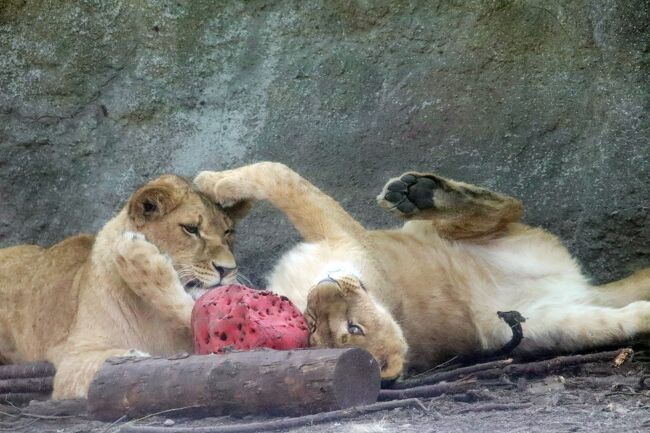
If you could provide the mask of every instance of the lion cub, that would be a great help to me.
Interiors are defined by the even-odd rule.
[[[246,211],[244,203],[225,210],[209,201],[183,178],[167,175],[148,183],[133,194],[124,208],[95,236],[78,235],[46,249],[30,244],[0,249],[0,362],[51,361],[57,369],[54,384],[53,399],[84,397],[95,372],[106,358],[142,352],[163,356],[191,350],[190,318],[194,300],[211,286],[234,281],[236,274],[235,260],[231,252],[234,222]]]
[[[200,190],[224,206],[243,200],[268,200],[287,215],[305,240],[282,257],[268,279],[269,289],[287,296],[305,311],[312,330],[311,343],[338,348],[351,345],[367,348],[380,363],[383,379],[396,378],[406,366],[419,370],[429,368],[455,355],[497,351],[512,339],[511,328],[496,315],[498,311],[519,311],[525,318],[523,325],[524,339],[516,350],[532,352],[538,350],[567,351],[620,342],[638,333],[650,332],[650,269],[624,280],[600,287],[591,286],[567,250],[556,237],[545,231],[518,223],[522,213],[522,204],[515,199],[475,186],[449,180],[433,174],[407,173],[389,181],[378,198],[379,204],[409,220],[401,229],[368,231],[343,210],[339,204],[284,165],[265,162],[222,172],[202,172],[194,180]]]

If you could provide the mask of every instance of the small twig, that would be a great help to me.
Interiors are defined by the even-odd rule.
[[[396,400],[420,397],[435,397],[444,394],[456,394],[465,392],[476,384],[476,380],[463,380],[465,381],[449,382],[450,383],[444,382],[433,385],[427,385],[409,388],[407,389],[388,389],[380,390],[379,397],[379,401]]]
[[[19,430],[22,430],[39,421],[36,419],[32,419],[27,422],[19,425],[18,424],[17,422],[11,425],[10,427],[6,428],[1,428],[0,431],[5,431],[9,432],[14,433]]]
[[[20,415],[21,410],[20,409],[13,406],[2,404],[0,404],[0,414],[3,415],[11,417],[19,417]]]
[[[191,409],[195,409],[201,407],[196,405],[191,405],[193,406],[188,406],[169,409],[152,413],[142,417],[134,419],[128,422],[127,425],[130,425],[144,420],[152,417],[168,413],[176,412]]]
[[[569,389],[574,388],[586,388],[599,389],[617,387],[617,386],[634,387],[639,383],[637,377],[630,377],[619,375],[613,375],[615,376],[597,377],[583,377],[565,378],[564,386]]]
[[[626,392],[619,391],[615,392],[611,392],[604,394],[605,396],[620,395],[634,396],[650,398],[650,394],[631,392]]]
[[[414,379],[409,379],[402,381],[395,382],[390,388],[393,389],[402,389],[411,388],[417,386],[427,385],[441,382],[453,380],[481,371],[496,368],[502,368],[513,363],[513,359],[505,359],[459,368],[452,370],[436,373]]]
[[[11,417],[16,418],[26,418],[41,419],[50,420],[72,418],[76,418],[76,415],[44,415],[26,412],[19,410],[13,413],[8,413],[0,410],[0,414]]]
[[[622,350],[616,357],[613,362],[614,367],[617,368],[621,366],[623,364],[629,359],[633,356],[634,352],[630,349],[631,350]]]
[[[33,400],[45,400],[49,398],[49,394],[41,393],[26,393],[19,392],[15,393],[6,393],[0,394],[0,402],[3,402],[13,404],[19,404],[28,403]]]
[[[55,373],[55,369],[52,363],[46,362],[35,362],[33,363],[14,364],[4,365],[0,365],[0,379],[31,378],[53,376]]]
[[[277,430],[283,430],[321,423],[341,420],[379,411],[410,407],[417,407],[421,409],[425,409],[421,402],[416,398],[403,400],[376,403],[369,405],[291,418],[244,424],[200,427],[179,427],[149,426],[124,426],[119,433],[253,433]]]
[[[579,355],[562,356],[542,361],[520,364],[512,364],[500,369],[494,369],[477,372],[474,376],[480,379],[495,378],[505,374],[509,376],[544,376],[567,367],[583,364],[615,359],[622,352],[629,352],[631,357],[633,353],[632,349],[628,348],[614,351],[603,352]]]
[[[69,415],[80,416],[84,416],[86,412],[86,399],[77,398],[79,399],[54,400],[40,401],[31,401],[29,406],[22,410],[24,412],[28,412],[35,415],[56,416]]]
[[[458,354],[445,361],[431,368],[413,375],[409,378],[413,379],[428,375],[432,372],[442,370],[447,372],[451,365],[453,370],[453,363],[459,359]]]
[[[102,432],[103,433],[107,433],[118,424],[123,421],[127,418],[126,415],[122,415],[122,416],[114,421],[105,428]]]
[[[526,409],[533,405],[530,403],[516,403],[512,404],[494,403],[490,403],[488,404],[473,406],[459,410],[457,413],[462,414],[462,413],[473,412],[499,411],[514,410]]]

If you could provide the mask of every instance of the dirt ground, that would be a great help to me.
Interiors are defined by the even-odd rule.
[[[549,376],[511,379],[505,375],[496,380],[478,381],[475,387],[465,393],[420,399],[422,406],[388,410],[349,419],[280,431],[295,433],[384,432],[388,433],[443,432],[614,432],[650,432],[650,366],[646,350],[637,351],[634,360],[618,368],[613,368],[611,362],[601,362],[565,368]],[[78,401],[57,405],[51,402],[34,402],[19,412],[14,408],[0,409],[11,414],[0,414],[0,431],[44,433],[79,433],[83,432],[116,433],[129,424],[160,426],[162,430],[174,431],[174,427],[194,427],[239,424],[269,420],[262,417],[246,417],[242,419],[227,417],[194,419],[185,417],[155,416],[135,421],[116,420],[113,424],[89,420],[84,413],[83,402]]]

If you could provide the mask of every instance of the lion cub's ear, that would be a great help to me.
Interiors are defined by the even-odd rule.
[[[160,218],[172,211],[182,202],[183,198],[190,190],[190,184],[185,180],[177,176],[171,175],[164,175],[148,183],[135,192],[128,201],[128,212],[129,216],[136,226],[140,227],[146,223]]]

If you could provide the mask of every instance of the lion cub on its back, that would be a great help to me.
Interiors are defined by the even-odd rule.
[[[182,178],[166,175],[148,183],[132,195],[127,204],[95,237],[82,235],[70,238],[48,249],[27,245],[0,249],[0,363],[51,360],[57,370],[54,382],[53,398],[84,397],[95,372],[106,358],[142,351],[155,355],[167,355],[191,350],[190,320],[194,299],[211,286],[235,281],[236,265],[231,251],[234,221],[246,211],[245,203],[225,210],[211,203]]]
[[[260,163],[222,172],[203,172],[195,178],[196,185],[216,202],[228,204],[241,200],[267,200],[286,214],[303,237],[303,241],[281,258],[269,278],[269,289],[287,296],[304,310],[312,331],[310,343],[329,347],[358,346],[368,349],[376,358],[386,379],[397,377],[405,366],[418,370],[430,368],[456,355],[505,350],[512,337],[511,327],[499,318],[497,312],[518,311],[526,318],[523,327],[524,339],[517,349],[523,351],[568,351],[621,342],[637,333],[650,332],[650,270],[606,286],[591,286],[567,250],[556,237],[545,231],[519,224],[523,206],[519,201],[483,188],[443,178],[434,174],[410,172],[389,181],[379,197],[379,204],[409,220],[401,229],[367,231],[329,197],[284,165],[275,163]]]

